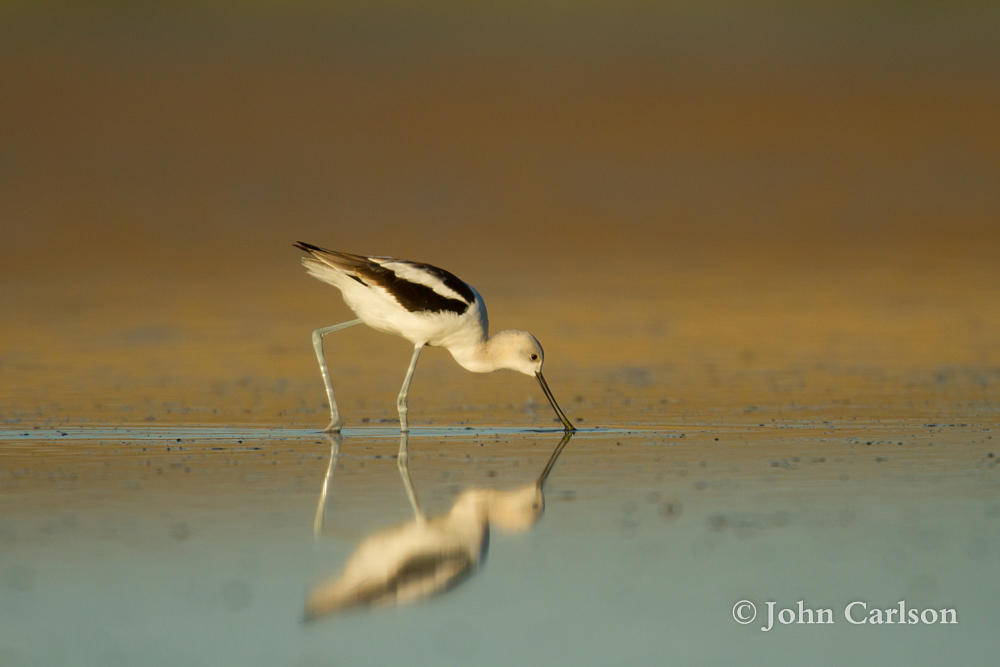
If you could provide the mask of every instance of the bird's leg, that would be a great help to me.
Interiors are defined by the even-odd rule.
[[[362,323],[361,319],[357,319],[317,329],[312,332],[312,342],[324,383],[330,409],[331,417],[330,422],[324,431],[328,433],[340,431],[342,424],[335,399],[334,392],[323,349],[323,337],[328,334],[348,328]]]
[[[407,447],[408,435],[405,431],[401,433],[399,453],[397,459],[397,463],[401,478],[416,519],[420,523],[426,522],[426,518],[421,508],[413,487],[408,467],[408,452]]]
[[[407,418],[408,408],[407,403],[408,391],[420,353],[424,344],[419,344],[415,346],[413,355],[399,394],[397,400],[397,407],[399,416],[401,431],[405,434],[408,430],[408,422]]]
[[[343,441],[343,437],[339,432],[331,435],[326,435],[331,447],[328,465],[314,515],[314,539],[318,539],[322,531],[325,518],[329,485],[332,479],[339,453],[340,447]]]

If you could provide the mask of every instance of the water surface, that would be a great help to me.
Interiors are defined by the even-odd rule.
[[[397,467],[398,437],[385,432],[348,431],[329,481],[322,529],[314,536],[317,501],[330,461],[331,441],[308,431],[204,428],[107,429],[28,437],[3,433],[2,599],[0,653],[5,664],[391,664],[485,664],[581,662],[732,664],[750,651],[778,664],[842,664],[846,661],[936,664],[946,655],[970,665],[991,663],[1000,513],[991,428],[983,425],[833,424],[799,428],[740,427],[579,433],[568,442],[545,484],[545,513],[529,532],[490,531],[487,556],[472,574],[448,592],[404,606],[350,611],[302,623],[307,588],[338,572],[358,542],[377,530],[414,518]],[[427,515],[443,513],[468,488],[511,489],[534,481],[560,439],[558,432],[536,433],[496,430],[464,434],[416,433],[408,441],[408,462],[414,488]],[[955,608],[957,625],[849,626],[840,614],[846,603],[859,600],[879,607]],[[733,622],[732,606],[745,598],[766,611],[766,601],[834,609],[833,625],[792,625],[762,632],[763,620],[744,626]]]

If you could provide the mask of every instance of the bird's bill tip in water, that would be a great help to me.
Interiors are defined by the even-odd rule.
[[[542,373],[538,370],[536,376],[544,393],[564,427],[565,431],[575,431],[576,429],[562,410],[557,403],[552,392],[544,378]]]

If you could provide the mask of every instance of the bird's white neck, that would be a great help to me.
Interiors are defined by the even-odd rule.
[[[493,348],[491,346],[492,339],[486,339],[459,345],[455,345],[448,348],[456,362],[464,368],[472,372],[483,373],[492,372],[498,368]]]
[[[510,369],[530,375],[534,375],[540,371],[543,353],[540,345],[535,338],[525,331],[505,330],[497,332],[485,340],[480,337],[456,341],[447,346],[458,363],[464,368],[473,372],[490,372],[500,369]]]

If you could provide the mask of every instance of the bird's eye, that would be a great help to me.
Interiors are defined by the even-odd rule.
[[[533,361],[535,361],[539,359],[538,354],[534,353],[533,352],[530,356],[530,360]]]

